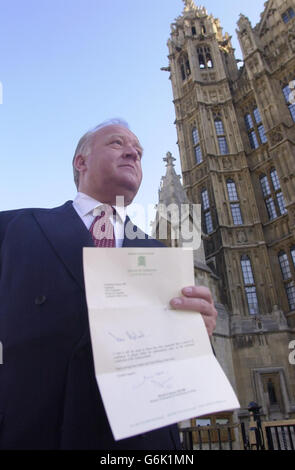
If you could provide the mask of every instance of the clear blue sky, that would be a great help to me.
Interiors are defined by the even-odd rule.
[[[159,69],[168,64],[166,43],[170,33],[170,24],[182,13],[184,4],[179,0],[0,0],[0,80],[3,85],[3,102],[0,106],[0,157],[1,167],[0,211],[23,207],[54,207],[75,196],[75,187],[72,180],[71,159],[79,137],[86,131],[107,118],[119,116],[125,118],[139,138],[145,150],[143,161],[144,180],[135,202],[146,204],[156,204],[160,180],[165,171],[163,158],[168,150],[179,160],[174,122],[175,118],[169,74]],[[220,18],[224,31],[232,35],[237,59],[241,56],[235,31],[238,18],[241,12],[247,15],[254,26],[259,20],[264,4],[264,0],[250,0],[246,2],[239,0],[203,0],[202,4],[216,17]],[[178,161],[175,167],[180,174],[180,166]]]

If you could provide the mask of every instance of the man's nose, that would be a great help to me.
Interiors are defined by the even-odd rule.
[[[132,145],[127,145],[124,150],[124,157],[126,158],[130,158],[134,160],[135,161],[139,159],[140,159],[138,152],[138,150]]]

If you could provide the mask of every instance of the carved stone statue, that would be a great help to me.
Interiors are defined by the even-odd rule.
[[[244,230],[239,230],[241,231],[238,231],[237,235],[237,239],[238,243],[242,244],[247,242],[248,240],[247,236]]]
[[[245,32],[242,37],[243,47],[244,45],[244,50],[245,54],[247,54],[253,50],[253,45],[251,39],[248,34],[248,33]]]

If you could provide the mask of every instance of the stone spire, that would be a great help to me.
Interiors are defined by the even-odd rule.
[[[183,0],[183,1],[185,5],[184,11],[195,10],[197,9],[196,4],[195,6],[194,0]]]
[[[179,225],[177,218],[177,225],[174,226],[173,215],[161,211],[161,207],[165,206],[167,208],[174,206],[174,210],[179,211],[180,218],[183,223],[187,217],[190,221],[189,223],[192,229],[192,224],[196,227],[200,221],[197,222],[193,220],[193,206],[190,202],[182,185],[180,179],[181,178],[176,172],[174,162],[177,160],[172,156],[171,152],[167,152],[166,157],[162,159],[166,164],[166,175],[162,177],[159,192],[159,200],[156,206],[157,211],[155,219],[152,225],[152,236],[157,238],[159,225],[161,220],[167,220],[173,230],[175,227],[178,231]],[[203,241],[201,239],[201,244],[199,248],[194,250],[194,262],[195,266],[206,272],[211,272],[210,268],[206,265]],[[186,242],[181,236],[177,243],[177,246],[186,246]],[[184,206],[188,207],[188,212],[184,213]],[[201,226],[197,229],[201,232]],[[202,236],[207,236],[202,233]]]
[[[177,160],[172,156],[171,152],[167,152],[166,156],[163,160],[166,164],[166,175],[162,178],[159,191],[159,203],[167,205],[174,203],[178,205],[185,204],[189,202],[187,198],[186,194],[180,181],[180,176],[176,174],[174,162]]]

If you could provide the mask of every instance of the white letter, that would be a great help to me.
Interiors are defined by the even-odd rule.
[[[145,212],[145,208],[143,205],[134,203],[128,209],[128,216],[129,214],[131,220],[133,220],[136,225],[140,227],[145,227],[146,225]],[[132,230],[130,230],[131,226],[127,224],[126,225],[126,232],[125,232],[128,239],[133,240],[136,238],[143,238],[140,232],[142,231],[134,232],[132,228]]]
[[[179,208],[177,204],[172,203],[167,207],[163,204],[158,204],[159,224],[159,232],[158,237],[162,240],[167,240],[167,228],[168,222],[170,222],[171,230],[171,240],[175,240],[179,239],[179,222],[180,224],[179,215]],[[168,218],[168,211],[170,215],[170,221]]]
[[[183,245],[185,247],[189,247],[196,250],[200,247],[201,243],[201,205],[197,204],[193,204],[192,207],[193,213],[191,222],[190,217],[190,204],[181,204],[181,234],[184,242]],[[192,227],[192,232],[190,229],[190,224]]]
[[[145,456],[144,460],[145,464],[153,464],[153,459],[152,455],[149,454]]]

